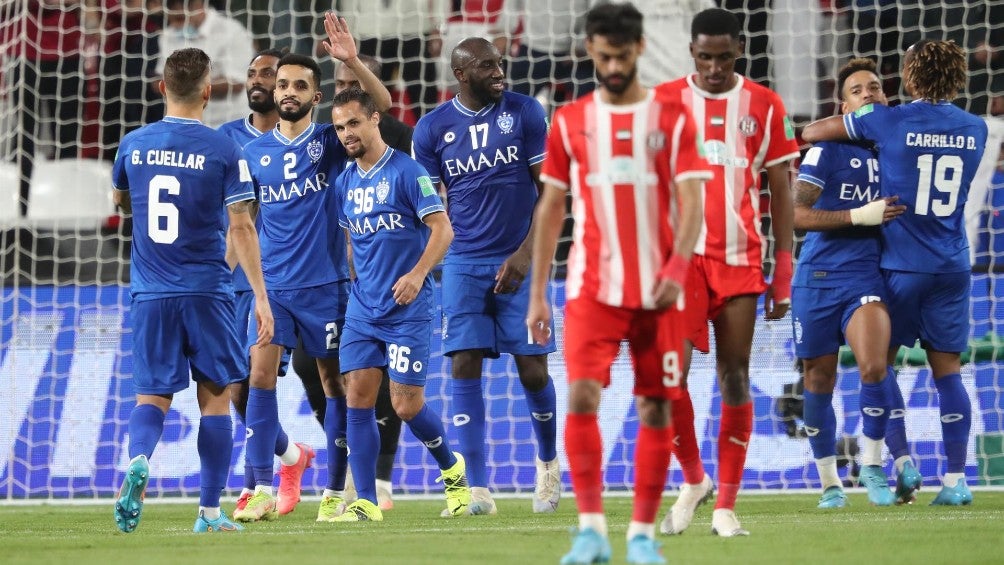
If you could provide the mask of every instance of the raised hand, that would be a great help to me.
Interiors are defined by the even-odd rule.
[[[327,53],[334,58],[344,62],[357,56],[358,52],[355,41],[348,28],[346,20],[337,16],[330,11],[325,13],[324,22],[324,27],[329,39],[321,43]]]

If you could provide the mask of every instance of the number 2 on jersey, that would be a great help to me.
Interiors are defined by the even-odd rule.
[[[948,217],[957,209],[959,192],[962,180],[963,164],[961,157],[954,155],[941,155],[935,162],[933,154],[926,154],[918,156],[917,167],[919,174],[915,211],[916,215],[927,215],[931,212],[938,217]],[[947,194],[947,202],[942,196],[932,200],[931,192],[932,186],[939,192]]]

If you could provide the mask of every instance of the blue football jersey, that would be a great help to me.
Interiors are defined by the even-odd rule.
[[[250,116],[227,122],[218,127],[217,130],[231,138],[243,148],[246,144],[262,135],[262,133],[253,126],[250,120]],[[247,292],[252,290],[246,275],[238,263],[233,272],[233,280],[234,290],[238,292]],[[260,231],[261,224],[260,217],[256,216],[255,221],[256,227]]]
[[[448,211],[455,235],[445,261],[474,264],[498,264],[517,249],[527,236],[538,191],[528,167],[544,161],[547,132],[546,116],[540,104],[531,97],[506,91],[501,100],[475,112],[464,107],[456,96],[419,120],[413,136],[413,156],[430,174],[435,185],[441,181],[447,188]]]
[[[113,183],[116,190],[129,190],[133,212],[133,234],[130,290],[137,299],[155,298],[178,293],[233,296],[231,272],[225,261],[225,206],[254,198],[249,171],[238,146],[231,139],[196,120],[167,117],[161,121],[145,126],[126,135],[120,144],[113,168]]]
[[[381,158],[369,171],[363,171],[356,163],[350,164],[337,180],[339,224],[348,230],[352,248],[356,279],[352,287],[346,318],[385,322],[394,320],[427,321],[433,317],[433,285],[431,276],[427,277],[420,293],[412,303],[403,306],[395,303],[392,287],[401,276],[411,271],[425,250],[431,230],[423,223],[424,216],[445,210],[434,184],[423,167],[406,155],[389,147]]]
[[[258,193],[263,272],[268,290],[285,290],[309,288],[349,279],[344,233],[332,224],[337,215],[334,193],[329,186],[344,168],[347,158],[331,124],[311,123],[303,133],[291,140],[282,135],[278,128],[254,140],[245,146],[244,151]]]
[[[845,128],[853,140],[873,140],[879,153],[881,183],[884,195],[900,197],[898,203],[908,206],[905,213],[886,225],[882,231],[883,246],[882,269],[930,273],[970,271],[968,242],[964,227],[964,208],[970,185],[982,156],[987,136],[987,126],[983,120],[947,102],[932,103],[917,101],[892,108],[871,104],[844,116]]]
[[[820,187],[822,191],[813,207],[822,210],[847,210],[859,207],[880,197],[878,155],[870,148],[856,143],[820,142],[807,151],[800,165],[798,180]],[[807,232],[800,252],[794,280],[796,284],[809,285],[839,278],[845,273],[878,272],[881,251],[880,226],[866,227],[855,226],[843,229]]]

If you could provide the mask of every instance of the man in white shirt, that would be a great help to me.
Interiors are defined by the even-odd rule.
[[[212,98],[204,113],[203,122],[212,128],[246,115],[246,104],[245,85],[247,66],[255,55],[252,34],[238,22],[208,6],[206,0],[168,0],[165,4],[166,25],[160,38],[160,54],[156,70],[158,76],[154,84],[160,79],[168,56],[176,50],[187,47],[196,47],[207,53],[212,61],[211,77],[212,85]]]

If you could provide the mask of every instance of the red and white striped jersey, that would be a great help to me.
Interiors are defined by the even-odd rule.
[[[570,299],[585,296],[614,307],[655,309],[653,290],[658,272],[673,252],[677,207],[673,182],[690,178],[711,179],[710,168],[700,152],[696,124],[687,109],[678,103],[658,98],[651,89],[643,101],[628,105],[610,105],[599,100],[598,94],[589,94],[556,111],[541,175],[543,181],[572,192],[575,225],[566,281],[566,296]]]
[[[704,154],[714,173],[713,180],[705,184],[704,221],[694,253],[735,266],[760,265],[762,260],[759,199],[760,174],[765,168],[799,157],[799,150],[793,128],[788,118],[782,101],[776,93],[737,74],[737,84],[728,92],[713,94],[697,88],[692,75],[659,85],[657,92],[683,104],[691,110],[703,143]]]

